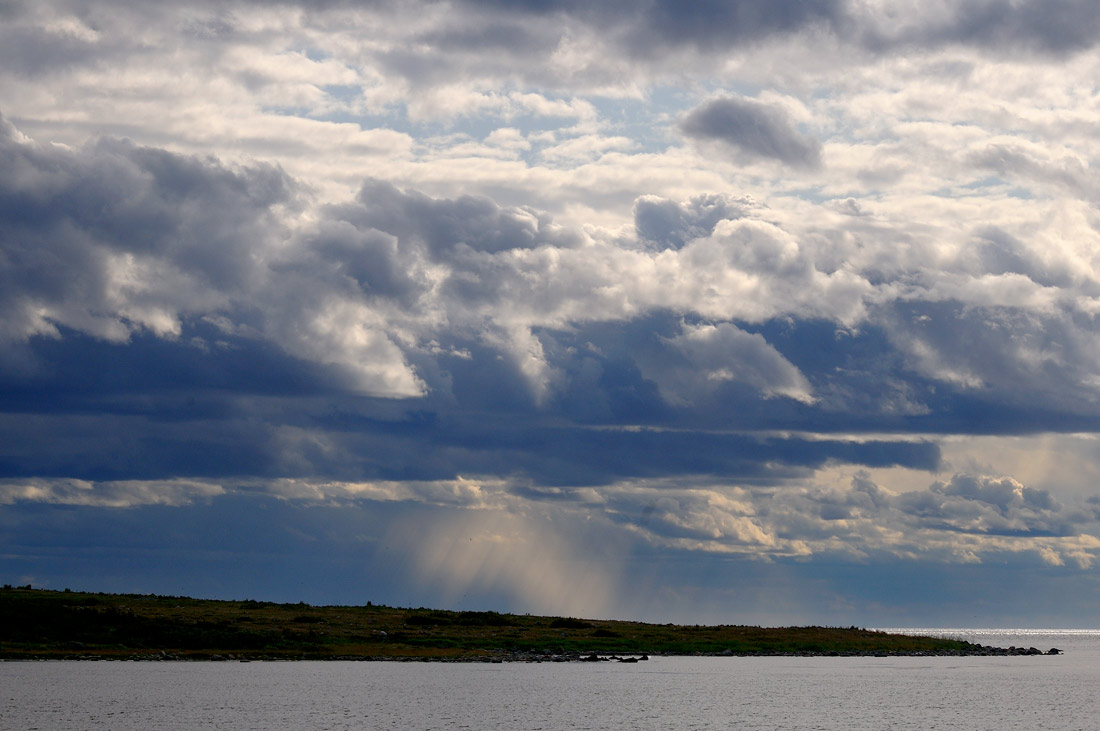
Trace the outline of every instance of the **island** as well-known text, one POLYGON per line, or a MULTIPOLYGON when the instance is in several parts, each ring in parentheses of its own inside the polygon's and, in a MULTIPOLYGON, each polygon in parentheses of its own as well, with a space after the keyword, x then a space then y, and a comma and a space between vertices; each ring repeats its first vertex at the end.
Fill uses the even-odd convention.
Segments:
POLYGON ((1045 655, 1035 648, 993 648, 961 640, 896 634, 854 627, 813 627, 697 626, 510 614, 487 611, 454 611, 374 605, 328 606, 248 600, 230 601, 171 596, 97 593, 6 586, 0 589, 0 660, 62 659, 71 660, 376 660, 486 662, 638 661, 661 655, 760 656, 1045 655))

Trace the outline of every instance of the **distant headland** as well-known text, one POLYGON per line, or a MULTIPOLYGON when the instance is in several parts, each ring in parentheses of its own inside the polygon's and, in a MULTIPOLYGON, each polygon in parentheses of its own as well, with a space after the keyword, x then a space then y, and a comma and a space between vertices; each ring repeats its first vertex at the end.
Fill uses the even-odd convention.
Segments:
POLYGON ((0 589, 0 659, 154 660, 408 660, 476 662, 517 661, 638 661, 659 655, 762 656, 850 656, 1025 655, 1046 654, 1035 648, 994 648, 959 640, 897 634, 858 628, 810 627, 695 626, 507 614, 490 611, 452 611, 372 605, 338 606, 196 599, 187 597, 76 592, 5 586, 0 589))

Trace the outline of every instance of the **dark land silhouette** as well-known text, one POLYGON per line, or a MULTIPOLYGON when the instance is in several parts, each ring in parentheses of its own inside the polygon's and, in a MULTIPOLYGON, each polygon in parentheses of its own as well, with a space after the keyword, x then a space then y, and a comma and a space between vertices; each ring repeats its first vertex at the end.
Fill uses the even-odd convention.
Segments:
MULTIPOLYGON (((1009 654, 1008 650, 980 646, 965 641, 895 634, 858 628, 812 627, 695 626, 508 614, 491 611, 458 611, 380 606, 318 606, 246 600, 234 601, 197 599, 188 597, 56 591, 11 586, 0 589, 0 659, 183 659, 264 660, 341 659, 493 661, 552 661, 617 658, 633 659, 651 655, 939 655, 1009 654)), ((1038 654, 1038 650, 1017 651, 1011 654, 1038 654)))

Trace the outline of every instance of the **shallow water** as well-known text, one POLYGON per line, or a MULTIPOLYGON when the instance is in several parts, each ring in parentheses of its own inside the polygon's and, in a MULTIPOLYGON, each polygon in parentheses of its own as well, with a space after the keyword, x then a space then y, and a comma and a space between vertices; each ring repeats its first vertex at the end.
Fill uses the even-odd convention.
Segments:
POLYGON ((1059 647, 1067 652, 1061 656, 943 658, 658 658, 632 665, 614 663, 476 664, 346 662, 161 662, 0 662, 0 728, 49 730, 132 729, 608 729, 1094 729, 1100 708, 1094 689, 1100 676, 1100 632, 921 630, 1001 646, 1059 647))

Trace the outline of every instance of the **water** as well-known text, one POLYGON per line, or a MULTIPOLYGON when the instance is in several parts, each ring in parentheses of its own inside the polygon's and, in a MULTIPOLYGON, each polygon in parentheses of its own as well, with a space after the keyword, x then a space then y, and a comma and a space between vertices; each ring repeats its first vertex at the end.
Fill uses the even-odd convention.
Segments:
POLYGON ((259 730, 428 729, 864 729, 1095 729, 1100 705, 1094 690, 1100 677, 1100 631, 918 630, 993 645, 1064 649, 1061 656, 962 658, 658 658, 632 665, 614 663, 470 664, 339 662, 254 663, 0 662, 0 729, 57 731, 107 729, 113 731, 207 729, 259 730))

